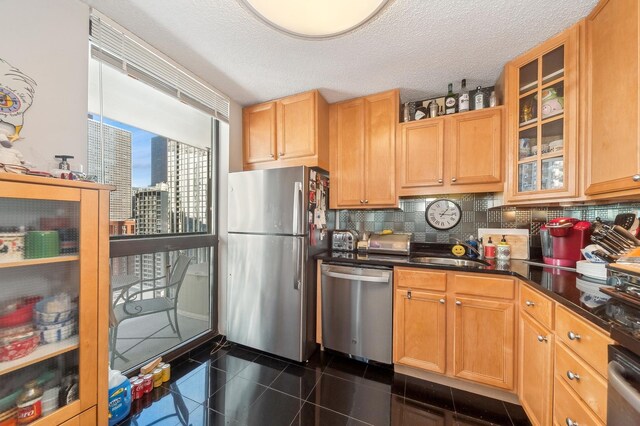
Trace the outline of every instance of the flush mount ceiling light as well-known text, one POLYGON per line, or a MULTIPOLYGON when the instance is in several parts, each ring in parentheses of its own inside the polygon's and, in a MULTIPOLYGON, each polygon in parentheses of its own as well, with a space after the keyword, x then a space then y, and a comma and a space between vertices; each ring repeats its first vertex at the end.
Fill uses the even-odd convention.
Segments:
POLYGON ((278 30, 297 37, 312 39, 318 39, 334 37, 350 31, 364 24, 374 16, 386 5, 389 0, 239 0, 244 4, 263 21, 278 30))

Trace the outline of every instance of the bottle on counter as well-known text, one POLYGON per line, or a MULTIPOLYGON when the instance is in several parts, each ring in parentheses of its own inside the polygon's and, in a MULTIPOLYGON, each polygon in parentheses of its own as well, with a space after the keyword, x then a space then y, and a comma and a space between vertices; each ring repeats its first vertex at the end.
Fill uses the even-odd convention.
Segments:
POLYGON ((483 239, 484 238, 480 237, 477 244, 478 244, 477 249, 479 254, 477 258, 481 260, 484 259, 484 250, 483 239))
POLYGON ((461 90, 458 99, 458 112, 464 112, 469 111, 469 92, 467 88, 466 87, 466 79, 461 80, 461 90))
POLYGON ((501 240, 496 249, 496 259, 501 262, 505 262, 510 260, 511 252, 511 248, 510 244, 506 240, 505 235, 503 235, 501 240))
MULTIPOLYGON (((470 246, 475 250, 478 250, 478 243, 473 235, 470 235, 466 243, 470 246)), ((467 255, 471 258, 477 258, 478 254, 472 250, 468 250, 468 251, 467 255)))
POLYGON ((487 259, 494 259, 496 255, 496 246, 492 241, 491 237, 489 236, 486 244, 484 244, 484 257, 487 259))
POLYGON ((474 108, 475 110, 479 110, 484 108, 484 101, 485 95, 483 91, 481 86, 477 86, 476 92, 474 96, 474 108))
POLYGON ((449 82, 448 88, 448 92, 445 98, 445 114, 451 114, 456 113, 457 108, 457 95, 453 93, 453 84, 449 82))

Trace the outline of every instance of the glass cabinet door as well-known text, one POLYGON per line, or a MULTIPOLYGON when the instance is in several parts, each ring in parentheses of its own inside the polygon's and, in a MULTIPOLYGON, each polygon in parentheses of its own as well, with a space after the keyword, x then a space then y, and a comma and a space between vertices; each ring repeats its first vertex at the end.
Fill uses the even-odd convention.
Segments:
MULTIPOLYGON (((81 384, 79 377, 81 358, 78 334, 82 310, 81 301, 80 223, 81 211, 79 201, 65 201, 3 197, 3 192, 0 187, 0 269, 2 290, 0 294, 0 417, 0 421, 15 419, 20 424, 25 424, 47 416, 79 399, 81 384)), ((81 192, 70 190, 72 199, 81 192)))
POLYGON ((565 45, 561 45, 522 66, 518 70, 519 95, 518 110, 517 193, 524 193, 538 191, 566 190, 566 181, 564 171, 565 147, 564 93, 565 77, 564 67, 565 61, 565 45))

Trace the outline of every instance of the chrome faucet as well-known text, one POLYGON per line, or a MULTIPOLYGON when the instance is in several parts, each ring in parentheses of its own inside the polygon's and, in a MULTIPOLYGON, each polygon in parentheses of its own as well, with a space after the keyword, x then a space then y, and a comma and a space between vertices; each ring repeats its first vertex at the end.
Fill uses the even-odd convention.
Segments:
POLYGON ((459 240, 459 239, 450 237, 449 242, 453 242, 456 244, 462 245, 470 251, 475 253, 479 258, 482 257, 481 253, 475 248, 467 243, 459 240))

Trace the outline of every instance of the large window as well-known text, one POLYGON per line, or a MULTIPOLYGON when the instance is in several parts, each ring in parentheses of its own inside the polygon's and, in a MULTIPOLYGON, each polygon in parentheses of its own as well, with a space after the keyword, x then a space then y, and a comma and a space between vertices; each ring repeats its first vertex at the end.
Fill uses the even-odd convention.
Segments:
POLYGON ((116 189, 111 193, 110 216, 111 251, 111 323, 110 346, 112 367, 123 370, 131 369, 158 355, 171 351, 188 342, 212 333, 217 328, 215 279, 216 273, 216 182, 218 118, 226 116, 217 109, 220 105, 208 101, 220 98, 216 92, 208 93, 204 86, 127 34, 104 18, 93 15, 90 42, 88 134, 88 172, 101 182, 114 185, 116 189))

